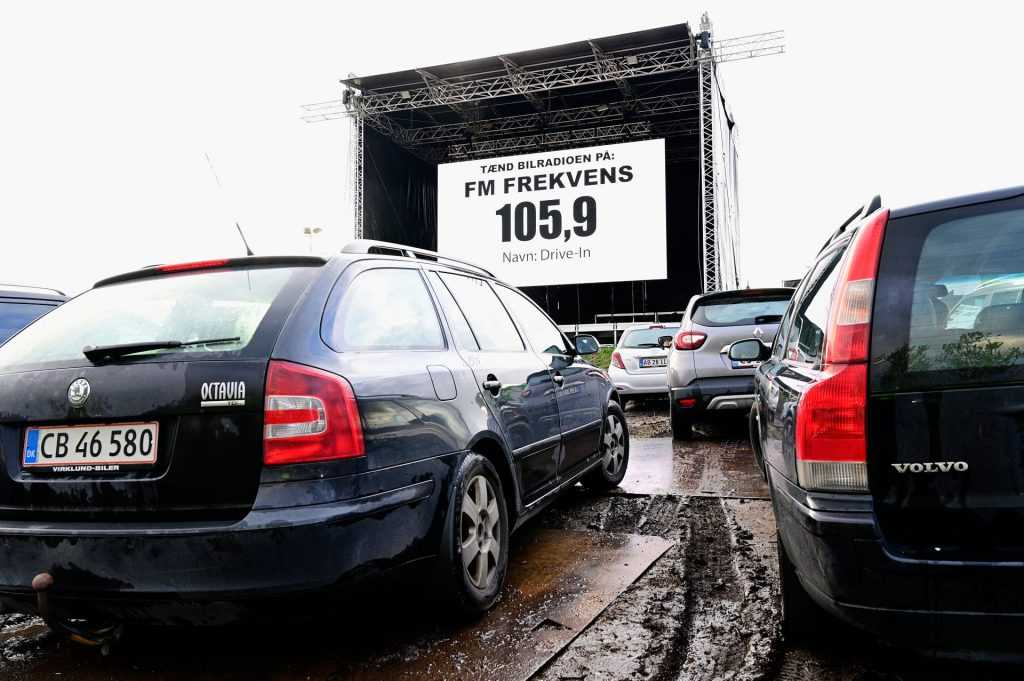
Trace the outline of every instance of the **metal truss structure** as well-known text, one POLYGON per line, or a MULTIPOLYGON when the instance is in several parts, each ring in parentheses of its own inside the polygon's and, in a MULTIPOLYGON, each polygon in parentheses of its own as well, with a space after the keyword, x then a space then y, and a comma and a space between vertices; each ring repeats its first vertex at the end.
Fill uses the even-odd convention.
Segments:
MULTIPOLYGON (((715 203, 714 142, 715 124, 715 91, 713 54, 709 48, 701 47, 700 52, 698 85, 699 103, 699 138, 701 217, 702 271, 702 282, 704 292, 716 291, 720 289, 718 251, 719 234, 717 229, 715 203)), ((702 18, 701 25, 702 33, 709 32, 711 27, 706 13, 702 18)))
POLYGON ((364 159, 364 119, 354 115, 351 119, 350 146, 349 187, 352 194, 351 199, 354 210, 353 222, 355 239, 362 239, 364 235, 364 174, 365 170, 364 159))
POLYGON ((702 284, 705 292, 738 286, 738 237, 735 186, 735 161, 731 125, 718 88, 716 66, 722 63, 784 52, 782 30, 713 42, 710 20, 704 14, 697 35, 629 50, 608 50, 589 40, 589 56, 524 65, 505 55, 484 73, 445 78, 420 68, 407 80, 419 82, 377 89, 362 89, 359 79, 349 78, 342 98, 304 106, 303 119, 310 123, 349 117, 353 123, 350 180, 354 206, 356 238, 363 237, 364 133, 366 125, 426 162, 434 163, 656 137, 680 139, 668 147, 668 163, 699 160, 702 284), (564 94, 611 87, 616 98, 591 97, 581 105, 569 106, 564 94), (657 87, 639 88, 635 84, 661 78, 665 83, 689 78, 696 86, 663 93, 657 87), (494 103, 518 100, 522 106, 506 112, 494 103))

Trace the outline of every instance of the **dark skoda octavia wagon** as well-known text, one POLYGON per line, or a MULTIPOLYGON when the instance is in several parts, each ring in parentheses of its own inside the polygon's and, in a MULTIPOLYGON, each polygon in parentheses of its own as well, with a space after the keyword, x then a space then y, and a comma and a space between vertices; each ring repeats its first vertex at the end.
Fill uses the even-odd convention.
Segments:
POLYGON ((630 451, 625 419, 608 376, 581 358, 598 349, 590 335, 569 343, 554 323, 529 299, 477 267, 404 246, 357 240, 329 260, 310 257, 253 257, 156 267, 110 278, 31 325, 0 348, 0 548, 0 603, 12 609, 42 613, 52 625, 65 626, 73 618, 193 621, 237 613, 239 605, 269 597, 321 591, 360 575, 429 558, 440 589, 464 612, 481 613, 495 603, 507 575, 510 533, 578 480, 596 490, 616 486, 624 476, 630 451))

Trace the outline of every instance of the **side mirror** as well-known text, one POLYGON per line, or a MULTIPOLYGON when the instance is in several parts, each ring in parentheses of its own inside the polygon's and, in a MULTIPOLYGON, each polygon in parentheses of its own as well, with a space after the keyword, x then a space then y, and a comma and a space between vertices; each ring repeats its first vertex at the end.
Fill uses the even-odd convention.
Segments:
POLYGON ((589 355, 597 353, 600 349, 600 345, 596 337, 586 334, 576 335, 574 340, 576 351, 578 355, 589 355))
POLYGON ((757 339, 748 339, 735 342, 730 346, 728 356, 733 362, 754 363, 767 359, 770 355, 770 349, 757 339))
POLYGON ((670 336, 662 336, 658 338, 658 343, 661 348, 666 350, 671 349, 673 342, 673 336, 669 335, 670 336))

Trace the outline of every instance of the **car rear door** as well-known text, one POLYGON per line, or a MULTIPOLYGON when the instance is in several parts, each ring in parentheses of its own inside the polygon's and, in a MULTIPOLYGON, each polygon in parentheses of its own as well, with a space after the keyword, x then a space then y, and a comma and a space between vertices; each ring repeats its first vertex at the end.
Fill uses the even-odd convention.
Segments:
POLYGON ((463 353, 475 374, 484 400, 499 423, 512 450, 522 488, 523 498, 528 503, 556 484, 558 461, 561 444, 559 413, 555 395, 555 384, 548 366, 526 346, 508 312, 489 283, 481 278, 446 272, 434 272, 434 283, 446 287, 438 293, 444 305, 444 294, 451 295, 470 325, 479 349, 464 349, 463 353))
MULTIPOLYGON (((976 315, 949 315, 958 302, 971 299, 979 289, 991 290, 992 282, 1024 277, 1024 199, 1018 197, 907 215, 895 214, 888 225, 880 262, 872 325, 868 423, 868 473, 880 531, 890 551, 904 557, 959 561, 1024 560, 1024 303, 1003 303, 988 297, 976 315)), ((936 607, 1021 608, 1019 584, 988 584, 975 588, 991 602, 959 602, 965 590, 935 585, 936 607)))
POLYGON ((262 470, 263 396, 268 362, 278 337, 299 296, 321 269, 322 259, 300 259, 284 262, 254 259, 242 267, 224 263, 193 269, 145 273, 140 278, 101 285, 47 314, 0 348, 0 518, 43 520, 234 520, 247 514, 255 498, 262 470), (219 340, 223 342, 90 360, 83 355, 83 347, 170 340, 219 340), (113 461, 98 463, 109 454, 113 461))
POLYGON ((607 383, 602 373, 592 365, 584 361, 571 350, 566 339, 558 328, 535 304, 520 293, 499 284, 496 289, 506 306, 512 313, 534 351, 546 365, 554 381, 560 427, 564 444, 558 463, 560 477, 568 477, 587 464, 589 458, 598 452, 607 383))
POLYGON ((771 358, 759 366, 756 372, 755 389, 758 394, 759 419, 763 436, 762 450, 765 461, 796 482, 795 454, 792 448, 796 410, 802 395, 822 377, 822 356, 828 319, 840 261, 848 242, 844 241, 833 245, 821 254, 798 288, 794 298, 782 321, 782 331, 775 341, 771 358))

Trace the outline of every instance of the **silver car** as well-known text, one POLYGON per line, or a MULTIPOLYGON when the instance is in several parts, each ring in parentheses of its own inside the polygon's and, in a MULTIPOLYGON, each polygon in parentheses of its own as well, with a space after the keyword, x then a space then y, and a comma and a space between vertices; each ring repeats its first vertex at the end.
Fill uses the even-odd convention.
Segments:
POLYGON ((691 438, 693 422, 712 412, 748 412, 753 400, 753 374, 757 362, 732 361, 728 355, 730 345, 736 341, 754 337, 771 344, 793 292, 792 288, 773 288, 727 291, 694 296, 690 302, 669 354, 667 380, 673 437, 684 439, 691 438))
POLYGON ((631 327, 624 331, 612 355, 608 373, 620 396, 623 400, 650 397, 662 397, 665 393, 668 356, 668 350, 662 346, 661 339, 667 337, 673 337, 680 327, 676 324, 646 324, 631 327))

